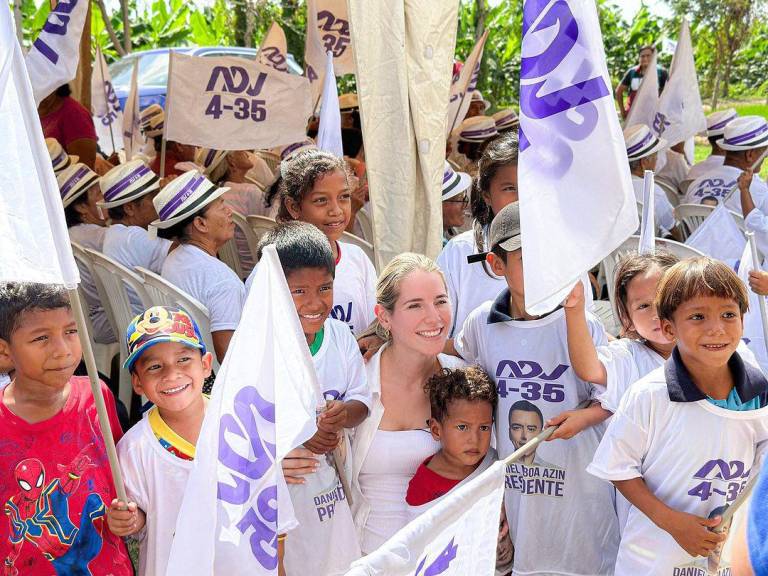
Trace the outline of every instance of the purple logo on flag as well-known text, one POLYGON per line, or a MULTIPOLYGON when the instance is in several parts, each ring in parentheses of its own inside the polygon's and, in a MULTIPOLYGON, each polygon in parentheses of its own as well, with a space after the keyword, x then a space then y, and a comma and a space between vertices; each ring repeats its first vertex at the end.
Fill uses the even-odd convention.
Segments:
POLYGON ((55 50, 46 44, 42 37, 44 32, 51 34, 62 36, 66 35, 70 19, 70 15, 77 5, 79 0, 61 0, 50 13, 44 25, 39 37, 33 43, 34 47, 49 60, 52 64, 56 65, 58 61, 59 57, 55 50))
POLYGON ((424 569, 427 560, 427 556, 422 558, 413 576, 436 576, 445 572, 449 569, 451 563, 457 556, 458 545, 454 544, 455 538, 452 538, 443 551, 424 569))

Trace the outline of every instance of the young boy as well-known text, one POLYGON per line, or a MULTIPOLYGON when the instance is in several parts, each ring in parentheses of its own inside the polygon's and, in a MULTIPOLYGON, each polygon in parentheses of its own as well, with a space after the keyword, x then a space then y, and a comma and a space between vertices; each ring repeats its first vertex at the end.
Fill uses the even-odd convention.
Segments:
POLYGON ((139 533, 146 525, 146 533, 141 540, 139 559, 139 576, 165 575, 176 522, 195 454, 195 447, 205 414, 206 400, 202 392, 203 383, 211 372, 212 355, 206 349, 197 325, 185 311, 156 305, 133 319, 126 332, 129 355, 124 364, 131 374, 133 388, 137 394, 146 396, 154 405, 145 415, 141 422, 128 431, 117 447, 129 504, 112 500, 108 515, 109 528, 116 536, 127 536, 139 533))
MULTIPOLYGON (((516 201, 500 211, 491 223, 488 261, 494 273, 505 278, 507 286, 493 302, 488 301, 470 313, 453 346, 466 361, 477 363, 495 378, 499 397, 496 420, 497 449, 500 459, 510 455, 529 431, 529 441, 541 425, 564 421, 556 433, 559 440, 539 445, 534 458, 512 464, 507 468, 506 512, 515 549, 515 574, 562 574, 592 576, 611 576, 618 545, 618 523, 614 507, 615 492, 608 486, 602 485, 584 471, 599 442, 601 430, 590 426, 606 417, 599 405, 582 410, 574 410, 581 402, 597 398, 603 390, 578 378, 570 366, 564 312, 561 308, 541 317, 532 317, 525 312, 519 207, 516 201), (574 436, 574 429, 587 428, 574 436)), ((606 341, 604 328, 592 314, 587 317, 592 338, 598 346, 606 341)))
POLYGON ((747 291, 733 271, 721 262, 705 257, 678 262, 663 275, 655 303, 664 333, 677 344, 666 364, 632 385, 623 398, 587 471, 612 483, 632 504, 616 562, 616 575, 652 574, 719 575, 731 573, 727 560, 719 564, 720 546, 727 536, 710 531, 719 525, 723 507, 734 500, 745 485, 768 437, 768 382, 758 369, 745 362, 736 350, 742 335, 742 320, 748 305, 747 291))
POLYGON ((345 323, 329 317, 333 306, 334 260, 328 238, 312 224, 295 221, 282 224, 266 234, 260 244, 259 255, 265 246, 274 244, 286 278, 326 401, 326 408, 318 417, 318 431, 304 446, 320 456, 317 471, 305 477, 305 483, 288 485, 299 526, 290 533, 285 541, 284 565, 287 576, 344 574, 351 562, 361 555, 349 505, 337 472, 332 465, 328 454, 337 446, 345 431, 356 427, 368 414, 371 402, 362 358, 353 335, 345 323))
MULTIPOLYGON (((128 576, 134 573, 123 541, 108 531, 105 522, 106 504, 113 499, 115 492, 94 400, 87 377, 72 376, 81 359, 81 347, 66 290, 62 286, 31 283, 0 283, 0 365, 14 367, 13 379, 0 393, 0 436, 4 445, 0 455, 0 487, 6 521, 0 523, 0 553, 4 565, 3 574, 33 576, 101 574, 112 576, 128 576)), ((112 395, 103 383, 100 388, 106 404, 113 436, 117 440, 122 436, 112 395)))
MULTIPOLYGON (((457 486, 472 479, 489 467, 497 459, 496 452, 490 447, 494 413, 498 400, 495 384, 485 371, 477 366, 456 369, 444 369, 441 373, 430 378, 426 387, 429 394, 431 407, 430 430, 434 439, 440 442, 441 449, 422 463, 411 480, 406 495, 406 501, 409 505, 409 515, 412 520, 428 510, 443 496, 457 486)), ((512 546, 505 517, 502 513, 497 555, 497 573, 508 574, 512 558, 512 546)))

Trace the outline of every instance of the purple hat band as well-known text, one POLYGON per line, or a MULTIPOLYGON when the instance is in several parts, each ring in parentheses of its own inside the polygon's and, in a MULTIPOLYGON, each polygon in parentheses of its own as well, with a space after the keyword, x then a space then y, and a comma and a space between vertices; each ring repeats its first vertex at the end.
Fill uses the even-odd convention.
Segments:
POLYGON ((654 139, 654 135, 649 131, 647 135, 643 139, 642 141, 628 148, 627 149, 627 155, 631 155, 645 147, 649 143, 654 139))
POLYGON ((56 156, 56 157, 51 160, 53 166, 55 166, 60 163, 65 161, 67 156, 66 152, 63 151, 56 156))
POLYGON ((506 124, 517 120, 518 118, 516 114, 515 113, 511 113, 509 114, 504 116, 495 121, 497 126, 502 126, 506 124))
POLYGON ((208 168, 210 166, 214 159, 217 152, 216 150, 212 149, 210 149, 206 155, 203 161, 203 163, 204 167, 208 168))
POLYGON ((708 131, 717 130, 724 128, 727 124, 738 116, 735 112, 734 114, 719 122, 707 128, 708 131))
POLYGON ((110 202, 119 194, 143 177, 152 173, 150 169, 143 165, 142 165, 135 170, 129 173, 118 181, 118 182, 107 190, 104 194, 105 201, 110 202))
POLYGON ((296 150, 306 145, 306 142, 297 142, 286 147, 281 153, 281 160, 283 160, 289 155, 296 150))
POLYGON ((443 181, 443 185, 444 185, 454 176, 455 172, 451 169, 449 168, 444 172, 443 181))
POLYGON ((483 129, 473 130, 466 130, 461 132, 460 136, 465 138, 474 137, 478 137, 491 136, 497 134, 497 131, 495 126, 483 129))
POLYGON ((200 189, 201 185, 206 182, 205 176, 200 176, 195 176, 180 189, 161 209, 158 214, 161 220, 166 220, 191 196, 200 189))
POLYGON ((66 197, 76 185, 79 182, 90 172, 91 172, 89 168, 83 166, 76 171, 65 183, 61 188, 60 191, 62 198, 66 197))
POLYGON ((760 127, 745 134, 740 135, 732 138, 726 138, 722 141, 726 144, 731 145, 738 145, 742 143, 752 139, 768 131, 768 122, 760 127))

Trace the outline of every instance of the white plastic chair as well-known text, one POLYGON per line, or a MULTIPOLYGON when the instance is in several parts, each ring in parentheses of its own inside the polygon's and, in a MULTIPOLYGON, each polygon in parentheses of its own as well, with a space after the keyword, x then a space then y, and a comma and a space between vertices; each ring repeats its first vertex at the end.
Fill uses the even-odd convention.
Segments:
POLYGON ((600 300, 594 300, 592 312, 600 319, 608 333, 614 336, 618 337, 620 330, 619 324, 615 316, 612 303, 610 301, 600 300))
POLYGON ((364 208, 359 210, 356 217, 361 229, 362 229, 363 238, 366 242, 373 243, 374 235, 373 231, 373 227, 371 217, 364 208))
MULTIPOLYGON (((616 268, 621 258, 626 254, 637 251, 639 244, 639 235, 632 235, 602 261, 605 272, 605 279, 608 292, 609 300, 613 305, 614 302, 614 279, 616 268)), ((675 255, 681 259, 704 256, 704 254, 694 248, 673 240, 655 238, 655 244, 658 249, 665 250, 675 255)))
MULTIPOLYGON (((264 234, 277 226, 277 222, 271 218, 259 215, 248 215, 246 217, 247 227, 251 230, 253 240, 257 245, 264 234)), ((256 247, 253 250, 255 260, 256 247)))
POLYGON ((158 305, 180 308, 186 311, 197 324, 207 349, 212 353, 214 370, 218 372, 219 366, 216 356, 210 329, 209 311, 205 306, 193 297, 157 274, 141 267, 136 267, 136 273, 141 278, 148 299, 145 303, 146 307, 158 305))
POLYGON ((256 257, 259 240, 260 238, 256 235, 251 227, 248 223, 246 216, 236 211, 232 211, 232 217, 236 226, 243 234, 246 240, 254 262, 258 259, 256 257))
POLYGON ((681 197, 678 193, 675 187, 670 183, 666 181, 662 180, 656 179, 655 183, 664 191, 666 196, 673 208, 680 204, 681 197))
POLYGON ((361 238, 355 235, 348 232, 344 231, 340 240, 341 241, 350 244, 356 245, 362 249, 367 256, 368 256, 372 263, 375 262, 374 257, 374 249, 372 244, 361 238))
POLYGON ((681 204, 674 208, 674 213, 677 220, 683 224, 682 229, 683 238, 687 239, 704 221, 714 210, 715 207, 701 204, 681 204))
POLYGON ((99 252, 89 249, 85 249, 85 253, 89 256, 99 292, 103 292, 102 302, 106 311, 114 332, 117 336, 120 350, 119 398, 130 411, 133 392, 129 371, 121 367, 128 355, 127 346, 124 336, 126 329, 136 315, 131 305, 129 289, 134 292, 143 304, 149 301, 141 278, 133 272, 109 257, 99 252))
POLYGON ((688 179, 686 178, 680 182, 679 187, 678 185, 680 192, 681 196, 684 196, 687 192, 687 191, 694 179, 688 179))

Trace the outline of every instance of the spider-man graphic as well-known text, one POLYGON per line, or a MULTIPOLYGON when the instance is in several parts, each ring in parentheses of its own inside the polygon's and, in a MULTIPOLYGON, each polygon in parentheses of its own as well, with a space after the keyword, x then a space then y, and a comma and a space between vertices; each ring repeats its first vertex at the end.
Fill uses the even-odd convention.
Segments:
POLYGON ((46 483, 46 471, 41 461, 34 458, 23 459, 17 465, 13 474, 20 491, 4 503, 4 511, 10 522, 10 540, 11 550, 4 563, 4 576, 17 576, 19 572, 15 565, 25 543, 37 547, 59 575, 78 576, 92 576, 87 564, 100 553, 102 545, 101 529, 106 509, 101 496, 95 493, 89 494, 83 506, 79 528, 70 520, 69 497, 78 489, 82 475, 87 469, 96 466, 85 453, 90 445, 82 450, 68 466, 58 465, 60 476, 46 483))

